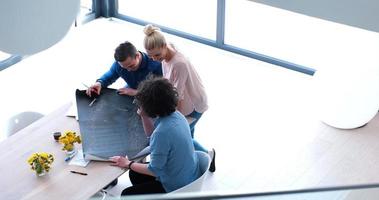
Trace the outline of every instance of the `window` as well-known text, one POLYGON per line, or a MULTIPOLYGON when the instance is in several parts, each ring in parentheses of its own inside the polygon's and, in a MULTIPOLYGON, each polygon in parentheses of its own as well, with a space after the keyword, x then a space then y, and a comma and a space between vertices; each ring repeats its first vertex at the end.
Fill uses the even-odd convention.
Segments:
MULTIPOLYGON (((152 23, 162 27, 168 32, 176 35, 212 46, 280 66, 311 75, 314 73, 314 69, 294 63, 294 60, 290 61, 280 59, 287 57, 275 58, 276 55, 269 51, 261 52, 263 48, 256 48, 251 44, 255 41, 249 39, 256 36, 250 34, 249 29, 261 28, 255 24, 250 22, 251 13, 252 11, 247 8, 253 4, 249 1, 243 0, 206 0, 202 1, 198 0, 182 2, 184 1, 165 0, 161 1, 145 0, 138 1, 124 0, 119 0, 117 5, 116 17, 124 20, 143 25, 147 23, 152 23), (242 12, 237 10, 242 8, 242 12)), ((258 16, 258 19, 265 20, 262 16, 258 16)), ((263 38, 256 38, 259 42, 263 38)), ((265 16, 269 16, 267 12, 265 16)))
MULTIPOLYGON (((315 70, 337 65, 342 65, 339 61, 351 62, 345 59, 363 52, 370 55, 377 52, 378 33, 314 17, 309 16, 247 0, 204 0, 184 1, 165 0, 161 1, 145 0, 138 1, 124 0, 119 0, 117 17, 129 21, 140 24, 151 23, 166 27, 170 33, 222 49, 308 74, 312 75, 315 70), (358 52, 357 49, 364 49, 358 52)), ((359 7, 360 10, 369 10, 369 5, 359 7)), ((365 55, 361 55, 364 60, 365 55)))
POLYGON ((378 41, 379 35, 375 36, 373 32, 337 23, 312 17, 277 8, 245 0, 226 0, 225 28, 225 43, 255 52, 257 52, 283 60, 312 68, 318 70, 326 67, 330 67, 331 63, 340 63, 335 61, 349 58, 343 55, 354 55, 352 48, 362 48, 368 53, 373 47, 372 41, 378 41))
POLYGON ((92 0, 81 0, 80 11, 80 15, 84 15, 83 16, 89 13, 92 13, 93 9, 93 4, 92 0))
POLYGON ((95 16, 93 6, 93 0, 81 0, 80 3, 80 8, 77 19, 76 25, 79 24, 85 23, 95 18, 95 16))
POLYGON ((120 0, 118 3, 118 13, 124 15, 128 16, 156 24, 164 26, 205 38, 215 40, 216 36, 217 1, 218 0, 197 0, 187 1, 165 0, 158 1, 154 0, 141 0, 137 1, 129 0, 120 0))

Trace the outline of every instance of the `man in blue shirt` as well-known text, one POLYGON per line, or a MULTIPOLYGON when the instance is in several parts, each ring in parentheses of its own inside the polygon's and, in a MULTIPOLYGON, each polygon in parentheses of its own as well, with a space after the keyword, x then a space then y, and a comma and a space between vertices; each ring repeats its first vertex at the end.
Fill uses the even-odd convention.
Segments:
POLYGON ((124 95, 135 96, 137 87, 141 81, 145 80, 148 75, 151 74, 159 76, 162 76, 162 66, 160 62, 154 61, 150 58, 145 53, 138 51, 134 45, 127 41, 120 44, 116 49, 114 55, 115 61, 107 72, 96 81, 97 82, 87 89, 86 93, 90 96, 94 93, 100 96, 101 88, 107 87, 116 81, 120 77, 125 80, 127 84, 125 87, 118 89, 118 93, 124 95))

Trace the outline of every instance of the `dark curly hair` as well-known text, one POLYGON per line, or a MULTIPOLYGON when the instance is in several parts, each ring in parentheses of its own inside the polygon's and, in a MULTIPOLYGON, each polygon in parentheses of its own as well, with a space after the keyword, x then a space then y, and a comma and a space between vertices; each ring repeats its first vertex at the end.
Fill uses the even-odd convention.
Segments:
POLYGON ((176 90, 170 82, 166 79, 161 77, 157 77, 149 76, 147 79, 140 83, 138 87, 137 93, 135 97, 137 105, 142 107, 148 116, 153 118, 157 117, 162 117, 167 116, 174 112, 175 112, 178 101, 178 94, 176 90))
POLYGON ((130 57, 134 58, 136 56, 137 52, 137 50, 135 46, 131 43, 127 41, 125 42, 120 44, 115 50, 114 57, 116 61, 121 62, 125 61, 128 57, 130 57))

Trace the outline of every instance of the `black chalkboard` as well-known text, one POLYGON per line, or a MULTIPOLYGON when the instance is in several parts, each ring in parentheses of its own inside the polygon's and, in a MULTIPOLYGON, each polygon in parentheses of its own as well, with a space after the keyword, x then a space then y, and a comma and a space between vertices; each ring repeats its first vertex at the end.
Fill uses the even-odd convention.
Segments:
POLYGON ((107 159, 112 156, 118 155, 132 157, 134 156, 148 145, 148 139, 145 135, 140 117, 136 112, 138 108, 133 103, 133 97, 117 94, 116 90, 107 88, 103 88, 101 91, 101 95, 97 97, 95 102, 91 105, 93 98, 88 97, 85 93, 85 90, 76 90, 76 98, 80 131, 83 142, 82 144, 84 156, 86 159, 90 159, 94 156, 107 159))

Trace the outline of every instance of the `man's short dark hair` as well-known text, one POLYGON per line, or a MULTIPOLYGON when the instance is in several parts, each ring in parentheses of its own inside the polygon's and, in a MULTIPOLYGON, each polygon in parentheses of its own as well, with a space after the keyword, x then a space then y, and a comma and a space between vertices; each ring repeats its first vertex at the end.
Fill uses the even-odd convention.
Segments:
POLYGON ((137 102, 137 105, 141 106, 148 116, 153 118, 157 117, 162 117, 167 116, 174 112, 175 112, 178 101, 178 94, 176 90, 173 86, 167 79, 160 77, 155 77, 149 76, 145 81, 141 82, 138 88, 137 93, 135 97, 137 102))
POLYGON ((134 58, 136 56, 137 52, 137 50, 135 46, 131 43, 127 41, 125 42, 120 44, 115 50, 114 57, 116 61, 121 62, 125 61, 128 57, 130 57, 134 58))

